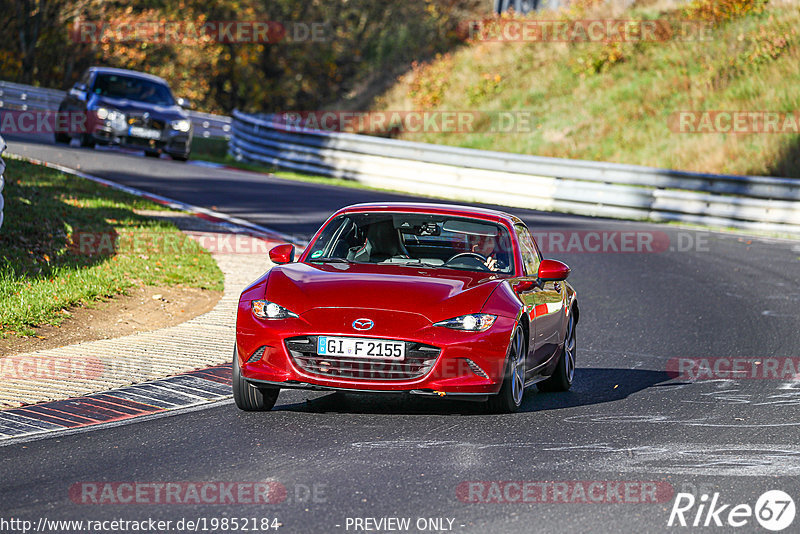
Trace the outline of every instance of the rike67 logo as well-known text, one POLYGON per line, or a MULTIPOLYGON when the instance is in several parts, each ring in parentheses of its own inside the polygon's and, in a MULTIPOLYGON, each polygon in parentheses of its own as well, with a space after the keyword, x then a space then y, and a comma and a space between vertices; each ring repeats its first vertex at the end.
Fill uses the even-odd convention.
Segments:
POLYGON ((667 526, 698 527, 723 526, 736 528, 751 525, 753 518, 764 528, 771 531, 782 531, 793 523, 796 511, 793 499, 785 492, 778 490, 770 490, 760 496, 753 507, 745 503, 733 505, 721 502, 719 493, 714 493, 711 497, 704 493, 697 499, 693 493, 677 493, 668 521, 667 526))

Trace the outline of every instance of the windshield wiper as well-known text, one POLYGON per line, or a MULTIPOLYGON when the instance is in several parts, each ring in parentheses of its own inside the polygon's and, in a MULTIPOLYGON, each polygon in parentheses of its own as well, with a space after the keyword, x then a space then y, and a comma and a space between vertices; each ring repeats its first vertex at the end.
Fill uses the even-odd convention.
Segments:
POLYGON ((344 258, 336 257, 320 257, 307 260, 310 262, 319 263, 355 263, 351 261, 344 258))
POLYGON ((418 266, 428 267, 433 268, 440 267, 441 265, 432 264, 424 262, 420 260, 411 260, 413 261, 403 262, 398 264, 409 266, 409 265, 418 266))

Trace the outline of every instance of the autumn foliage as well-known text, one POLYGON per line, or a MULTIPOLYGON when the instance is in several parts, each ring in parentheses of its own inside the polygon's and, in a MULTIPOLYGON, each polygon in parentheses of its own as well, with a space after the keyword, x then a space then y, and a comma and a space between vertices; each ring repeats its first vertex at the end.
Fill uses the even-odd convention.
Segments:
POLYGON ((191 99, 201 111, 228 112, 234 108, 264 111, 292 109, 316 109, 334 102, 347 102, 348 95, 364 91, 364 87, 389 82, 414 60, 427 59, 459 43, 457 28, 459 21, 476 13, 486 2, 475 0, 406 0, 402 2, 375 2, 371 0, 185 0, 3 0, 10 8, 0 10, 0 21, 7 35, 20 35, 20 39, 0 39, 0 79, 50 87, 67 88, 75 82, 85 68, 94 64, 146 71, 167 78, 177 95, 191 99), (201 35, 191 39, 120 39, 121 28, 156 22, 201 26, 218 21, 268 21, 283 32, 271 33, 269 39, 236 42, 201 35), (105 31, 86 32, 93 24, 105 31))

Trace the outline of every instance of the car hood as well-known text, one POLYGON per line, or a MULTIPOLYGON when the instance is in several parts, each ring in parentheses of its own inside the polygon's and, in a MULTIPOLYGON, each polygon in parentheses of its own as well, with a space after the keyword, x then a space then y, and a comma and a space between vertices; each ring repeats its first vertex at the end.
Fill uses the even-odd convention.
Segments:
POLYGON ((159 119, 170 120, 187 119, 188 115, 183 109, 176 105, 168 106, 162 106, 126 99, 119 99, 107 97, 94 96, 90 104, 91 110, 101 106, 118 110, 124 113, 139 113, 149 112, 152 118, 159 119))
POLYGON ((294 263, 273 268, 269 274, 265 298, 281 305, 300 315, 316 308, 348 308, 399 311, 419 314, 434 322, 465 314, 479 312, 484 304, 502 279, 491 273, 480 273, 447 269, 427 269, 387 265, 349 264, 340 263, 316 265, 294 263))

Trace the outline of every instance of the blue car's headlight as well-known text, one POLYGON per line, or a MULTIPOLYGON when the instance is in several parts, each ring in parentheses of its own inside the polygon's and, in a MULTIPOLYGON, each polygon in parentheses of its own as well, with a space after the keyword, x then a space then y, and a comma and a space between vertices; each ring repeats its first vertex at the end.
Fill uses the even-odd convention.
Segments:
POLYGON ((298 317, 298 315, 275 303, 264 300, 255 300, 251 302, 252 313, 258 318, 263 319, 283 319, 291 317, 298 317))
POLYGON ((498 316, 487 314, 469 314, 434 323, 434 326, 441 326, 457 330, 476 332, 482 332, 488 330, 494 323, 498 316))
POLYGON ((184 119, 179 120, 175 120, 170 122, 171 128, 177 131, 182 132, 188 132, 191 127, 191 121, 184 119))
POLYGON ((110 125, 119 128, 125 128, 125 116, 122 112, 112 109, 104 107, 98 107, 95 112, 98 119, 105 121, 110 125))

